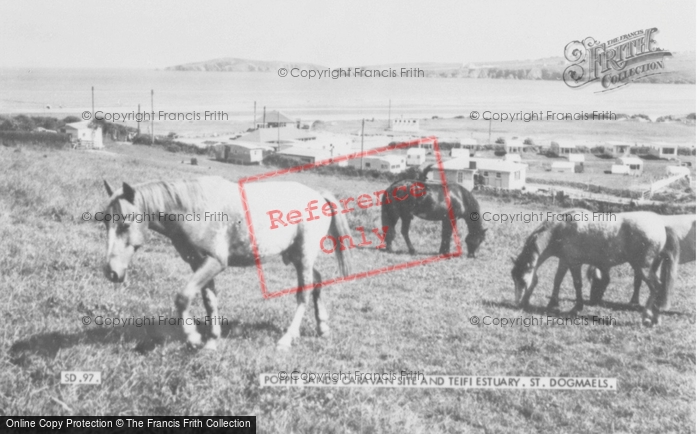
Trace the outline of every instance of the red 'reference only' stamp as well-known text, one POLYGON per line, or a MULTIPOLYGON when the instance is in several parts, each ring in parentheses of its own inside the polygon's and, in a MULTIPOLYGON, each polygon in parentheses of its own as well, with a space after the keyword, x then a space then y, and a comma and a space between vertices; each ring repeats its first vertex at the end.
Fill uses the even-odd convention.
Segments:
MULTIPOLYGON (((263 297, 267 299, 312 289, 317 286, 323 287, 338 283, 369 277, 461 256, 462 250, 447 183, 437 139, 432 136, 409 141, 311 163, 242 178, 238 181, 241 198, 246 218, 252 248, 263 297), (449 218, 453 229, 456 251, 360 272, 345 276, 324 280, 318 284, 310 283, 301 288, 296 286, 278 291, 269 291, 264 272, 245 189, 246 184, 270 179, 284 175, 311 170, 318 167, 371 156, 430 143, 431 142, 441 183, 444 191, 449 218)), ((409 186, 394 189, 395 191, 382 190, 341 199, 336 203, 330 201, 320 205, 316 200, 302 204, 295 209, 277 209, 273 206, 265 213, 270 230, 297 224, 305 219, 309 221, 324 218, 330 218, 337 214, 345 214, 353 211, 382 205, 382 201, 394 200, 399 201, 407 199, 410 195, 417 198, 425 193, 425 187, 421 182, 417 181, 409 186)), ((329 234, 320 239, 319 248, 324 254, 331 254, 337 249, 352 249, 358 247, 373 247, 383 249, 388 228, 365 228, 361 226, 355 228, 357 235, 355 241, 349 234, 335 238, 329 234)))

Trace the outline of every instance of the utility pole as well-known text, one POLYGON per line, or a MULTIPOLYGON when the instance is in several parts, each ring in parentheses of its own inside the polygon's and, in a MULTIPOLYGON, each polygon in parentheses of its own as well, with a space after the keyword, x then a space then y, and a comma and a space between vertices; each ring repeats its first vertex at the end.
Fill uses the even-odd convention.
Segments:
POLYGON ((152 110, 151 117, 151 145, 155 144, 154 143, 154 138, 155 134, 154 129, 154 106, 153 102, 154 98, 154 92, 152 88, 151 93, 151 106, 152 110))
POLYGON ((256 127, 256 112, 257 108, 256 101, 254 101, 254 110, 253 125, 253 129, 257 128, 256 127))
POLYGON ((389 107, 388 124, 388 129, 391 129, 391 98, 389 101, 389 107))
POLYGON ((92 116, 94 120, 95 112, 94 93, 94 87, 93 85, 91 89, 92 97, 92 116))
POLYGON ((138 104, 137 123, 137 135, 140 135, 141 133, 140 126, 141 120, 141 116, 140 103, 138 104))
POLYGON ((490 118, 489 121, 489 135, 488 144, 490 145, 492 143, 491 140, 491 124, 492 120, 490 118))
POLYGON ((364 162, 363 164, 364 148, 364 128, 365 120, 363 117, 362 121, 361 138, 361 156, 360 160, 361 162, 360 167, 360 171, 363 172, 364 162))

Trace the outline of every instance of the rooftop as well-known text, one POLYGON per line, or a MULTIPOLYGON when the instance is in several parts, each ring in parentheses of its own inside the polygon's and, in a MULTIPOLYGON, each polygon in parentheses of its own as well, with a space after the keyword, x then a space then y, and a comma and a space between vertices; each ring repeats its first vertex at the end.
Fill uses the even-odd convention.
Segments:
POLYGON ((223 145, 234 145, 251 150, 260 149, 273 151, 275 149, 271 146, 268 146, 260 143, 234 140, 230 142, 222 142, 223 145))
MULTIPOLYGON (((450 170, 460 170, 469 169, 470 161, 472 161, 471 157, 464 156, 456 158, 443 162, 443 169, 450 170)), ((438 170, 437 165, 433 166, 433 170, 438 170)))
POLYGON ((79 129, 93 128, 97 128, 100 126, 91 127, 91 125, 89 125, 93 122, 89 120, 85 121, 84 121, 69 123, 64 126, 68 128, 79 129))
POLYGON ((314 139, 316 136, 305 130, 293 128, 259 128, 254 131, 244 135, 240 139, 247 142, 274 143, 295 140, 307 140, 314 139))
POLYGON ((508 161, 496 159, 492 159, 474 158, 473 161, 476 161, 476 165, 477 169, 482 170, 493 171, 508 172, 512 172, 526 168, 527 166, 526 164, 518 163, 512 161, 508 161))
POLYGON ((643 160, 637 157, 621 157, 617 159, 617 162, 619 162, 623 164, 643 164, 643 160))
POLYGON ((282 113, 276 110, 272 110, 260 116, 256 119, 256 123, 295 123, 295 121, 290 118, 282 113))
POLYGON ((331 158, 330 151, 323 149, 319 149, 307 148, 292 146, 277 153, 283 155, 287 155, 307 157, 313 157, 323 159, 327 159, 331 158))

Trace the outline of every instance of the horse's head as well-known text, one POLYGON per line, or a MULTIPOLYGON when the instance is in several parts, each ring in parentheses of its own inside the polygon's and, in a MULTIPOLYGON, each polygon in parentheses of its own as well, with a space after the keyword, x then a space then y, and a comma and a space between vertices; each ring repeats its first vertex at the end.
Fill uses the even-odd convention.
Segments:
POLYGON ((467 255, 468 258, 475 258, 476 252, 481 244, 484 240, 487 229, 484 229, 479 231, 470 231, 465 239, 468 254, 467 255))
POLYGON ((536 270, 538 257, 535 252, 530 250, 530 246, 526 244, 525 248, 518 257, 512 260, 514 264, 511 274, 514 284, 515 301, 516 305, 527 304, 530 295, 537 284, 537 279, 536 270))
POLYGON ((144 228, 148 225, 136 215, 140 212, 135 203, 135 190, 125 182, 121 190, 114 192, 105 180, 105 187, 110 198, 110 202, 104 213, 104 221, 107 232, 107 247, 106 264, 104 269, 105 275, 111 282, 123 282, 133 254, 142 246, 145 237, 144 228))

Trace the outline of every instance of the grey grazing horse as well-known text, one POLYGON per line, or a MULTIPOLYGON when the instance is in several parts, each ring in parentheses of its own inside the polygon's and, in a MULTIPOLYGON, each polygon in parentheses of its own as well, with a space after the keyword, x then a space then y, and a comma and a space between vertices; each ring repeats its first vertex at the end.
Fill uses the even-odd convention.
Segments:
MULTIPOLYGON (((679 239, 680 252, 678 260, 678 265, 696 261, 696 214, 688 214, 686 215, 659 215, 666 227, 672 229, 675 234, 679 239)), ((589 266, 587 272, 587 276, 591 283, 591 302, 595 304, 601 303, 606 289, 610 281, 609 270, 589 266)), ((642 280, 642 275, 635 271, 634 278, 634 291, 630 303, 632 305, 639 305, 639 297, 642 280)), ((662 258, 659 258, 653 265, 653 271, 657 272, 662 263, 662 258)), ((672 278, 673 273, 667 277, 662 276, 662 278, 672 278)), ((669 293, 672 291, 669 285, 669 293)), ((672 285, 673 281, 668 283, 672 285)))
MULTIPOLYGON (((294 224, 272 228, 265 212, 274 209, 303 209, 304 205, 316 201, 319 205, 338 201, 329 193, 320 193, 301 184, 290 182, 254 182, 244 186, 256 242, 253 247, 249 232, 241 193, 238 185, 219 177, 205 177, 194 180, 170 182, 152 182, 131 186, 125 183, 116 191, 104 182, 110 199, 105 213, 117 217, 105 222, 108 236, 105 275, 113 282, 123 281, 132 256, 144 243, 146 229, 151 229, 171 239, 180 256, 190 265, 193 274, 183 290, 177 295, 175 304, 183 321, 183 330, 190 345, 196 348, 204 343, 193 321, 188 321, 191 300, 201 291, 208 317, 215 318, 218 314, 217 299, 213 278, 228 266, 251 266, 256 264, 256 257, 262 260, 275 255, 281 255, 285 263, 294 265, 298 275, 297 307, 292 323, 277 345, 282 349, 287 349, 298 336, 307 301, 305 287, 311 285, 318 331, 321 335, 328 333, 328 315, 321 301, 320 275, 314 266, 322 238, 328 234, 337 237, 350 234, 346 219, 339 213, 331 217, 299 221, 294 224), (133 217, 138 215, 154 217, 147 219, 133 217)), ((206 349, 215 349, 221 332, 220 324, 212 322, 205 344, 206 349)), ((341 272, 345 276, 349 275, 348 250, 338 248, 335 252, 341 272)))

